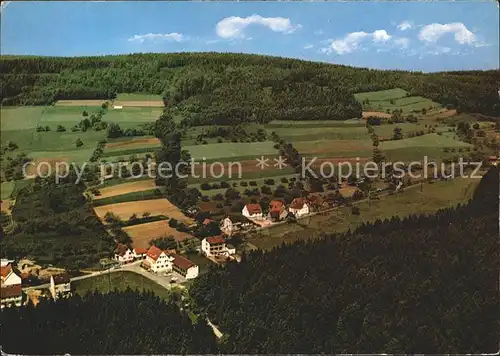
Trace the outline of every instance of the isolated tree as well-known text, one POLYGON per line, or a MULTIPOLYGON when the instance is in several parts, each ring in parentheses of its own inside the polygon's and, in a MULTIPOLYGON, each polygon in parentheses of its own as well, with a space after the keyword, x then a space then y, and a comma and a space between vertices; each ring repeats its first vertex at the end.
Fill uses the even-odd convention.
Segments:
POLYGON ((78 148, 84 145, 84 142, 79 138, 78 137, 76 141, 75 144, 76 142, 76 147, 78 148))
POLYGON ((395 127, 393 133, 393 140, 398 140, 403 139, 403 133, 401 128, 397 127, 395 127))
POLYGON ((112 123, 108 126, 107 137, 110 138, 118 138, 123 136, 123 132, 119 125, 114 123, 112 123))

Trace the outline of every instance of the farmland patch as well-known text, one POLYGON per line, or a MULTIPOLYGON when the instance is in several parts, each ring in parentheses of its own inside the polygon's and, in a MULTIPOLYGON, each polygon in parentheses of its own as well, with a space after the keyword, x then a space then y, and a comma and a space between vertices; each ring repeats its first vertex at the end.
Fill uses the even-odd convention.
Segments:
POLYGON ((130 193, 153 189, 157 187, 153 179, 149 179, 147 180, 141 180, 112 186, 99 189, 100 195, 94 197, 94 200, 97 200, 117 196, 130 193))
POLYGON ((152 222, 125 227, 123 229, 132 239, 132 243, 133 247, 145 248, 149 247, 149 240, 168 236, 172 236, 178 241, 182 241, 193 237, 190 234, 183 232, 178 231, 168 225, 168 221, 166 220, 152 222))

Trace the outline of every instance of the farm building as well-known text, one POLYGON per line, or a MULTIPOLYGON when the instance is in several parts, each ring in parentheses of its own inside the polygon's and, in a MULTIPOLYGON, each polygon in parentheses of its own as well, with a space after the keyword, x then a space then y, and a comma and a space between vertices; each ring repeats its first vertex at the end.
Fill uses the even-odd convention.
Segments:
POLYGON ((2 309, 6 307, 16 306, 20 307, 22 303, 22 296, 23 294, 21 284, 15 284, 17 285, 1 286, 0 289, 0 305, 2 309))
POLYGON ((145 248, 134 248, 132 252, 134 259, 143 259, 146 257, 147 249, 145 248))
POLYGON ((309 214, 310 210, 309 206, 305 198, 295 198, 291 203, 289 208, 289 212, 293 214, 298 218, 305 215, 309 214))
POLYGON ((122 109, 123 109, 123 106, 121 105, 115 105, 114 104, 113 109, 119 109, 117 110, 122 109))
POLYGON ((262 219, 263 217, 262 210, 259 204, 246 204, 243 209, 242 211, 242 215, 248 218, 258 219, 262 219))
POLYGON ((116 260, 120 263, 128 263, 133 261, 134 260, 134 256, 132 252, 126 245, 122 244, 118 244, 115 250, 115 260, 116 260))
POLYGON ((182 256, 175 254, 173 256, 174 258, 172 267, 174 271, 178 273, 187 279, 193 279, 197 277, 199 273, 199 267, 195 264, 189 260, 182 256))

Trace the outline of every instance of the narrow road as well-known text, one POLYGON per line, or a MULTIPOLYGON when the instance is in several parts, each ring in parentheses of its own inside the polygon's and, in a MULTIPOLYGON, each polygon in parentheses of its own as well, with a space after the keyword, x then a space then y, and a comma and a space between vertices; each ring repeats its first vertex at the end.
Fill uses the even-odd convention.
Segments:
POLYGON ((208 324, 212 329, 215 335, 218 339, 221 339, 223 335, 221 331, 215 325, 211 323, 211 321, 207 318, 206 320, 208 324))

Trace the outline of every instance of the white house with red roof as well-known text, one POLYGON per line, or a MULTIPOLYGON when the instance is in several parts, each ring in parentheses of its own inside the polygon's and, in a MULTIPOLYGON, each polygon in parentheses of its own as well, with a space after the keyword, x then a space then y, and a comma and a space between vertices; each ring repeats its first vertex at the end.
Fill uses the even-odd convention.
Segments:
POLYGON ((269 218, 275 221, 278 221, 283 219, 287 217, 288 212, 283 202, 279 200, 271 200, 269 206, 269 218))
POLYGON ((225 240, 221 235, 215 236, 205 238, 202 240, 201 247, 202 252, 208 257, 215 256, 227 256, 235 254, 235 249, 227 246, 225 240))
POLYGON ((199 267, 191 261, 180 255, 175 254, 173 255, 174 259, 172 265, 172 270, 181 275, 187 279, 193 279, 197 277, 199 273, 199 267))
POLYGON ((146 258, 146 256, 148 249, 144 248, 140 248, 136 247, 132 250, 132 252, 134 259, 138 260, 146 258))
POLYGON ((296 218, 298 218, 302 216, 307 215, 310 213, 310 208, 305 198, 295 198, 291 203, 288 209, 290 213, 294 214, 296 218))
POLYGON ((242 211, 242 215, 248 218, 257 219, 262 219, 263 215, 262 210, 260 204, 246 204, 243 209, 242 211))
POLYGON ((146 254, 146 257, 143 263, 144 266, 153 272, 157 273, 160 272, 164 272, 171 271, 173 263, 174 258, 171 253, 164 251, 153 245, 149 249, 146 254))
POLYGON ((119 262, 123 264, 124 263, 128 263, 133 261, 134 260, 134 256, 131 250, 126 245, 122 244, 118 244, 115 250, 115 259, 119 262))
POLYGON ((1 278, 0 283, 0 306, 1 308, 13 306, 21 306, 22 302, 22 298, 23 294, 21 284, 21 277, 16 274, 11 265, 10 262, 4 263, 3 260, 0 269, 0 274, 1 278))

